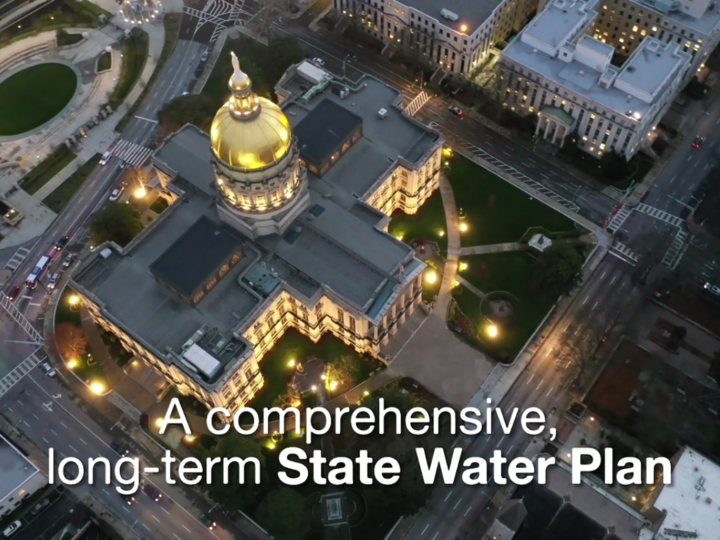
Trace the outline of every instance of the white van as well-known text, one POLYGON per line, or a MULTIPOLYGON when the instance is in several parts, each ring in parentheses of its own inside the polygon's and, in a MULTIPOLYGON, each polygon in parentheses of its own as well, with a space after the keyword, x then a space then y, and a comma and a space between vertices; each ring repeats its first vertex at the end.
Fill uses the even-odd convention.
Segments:
POLYGON ((112 154, 110 151, 106 151, 102 156, 100 162, 98 163, 102 166, 106 165, 109 161, 112 156, 112 154))

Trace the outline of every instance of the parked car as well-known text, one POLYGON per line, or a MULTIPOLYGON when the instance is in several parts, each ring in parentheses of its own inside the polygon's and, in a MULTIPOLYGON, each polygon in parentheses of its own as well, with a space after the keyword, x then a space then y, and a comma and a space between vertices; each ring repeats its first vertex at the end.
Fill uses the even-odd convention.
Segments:
POLYGON ((208 60, 209 55, 209 51, 207 50, 205 50, 202 55, 201 58, 201 62, 204 62, 208 60))
POLYGON ((17 285, 16 284, 11 290, 8 295, 8 299, 13 302, 19 295, 21 291, 21 286, 17 285))
POLYGON ((102 166, 106 165, 108 163, 112 156, 112 152, 110 151, 106 151, 102 156, 100 162, 98 163, 102 166))
POLYGON ((64 236, 64 237, 60 239, 54 244, 54 248, 59 251, 60 251, 65 247, 66 247, 70 239, 70 236, 64 236))
POLYGON ((50 277, 47 287, 48 290, 54 290, 56 287, 60 277, 60 273, 53 273, 50 277))
POLYGON ((5 537, 9 537, 15 533, 22 525, 22 522, 19 520, 17 520, 11 524, 5 529, 4 528, 3 535, 5 537))
POLYGON ((319 66, 324 66, 325 64, 325 62, 322 58, 318 57, 313 57, 311 61, 319 66))
POLYGON ((50 503, 49 499, 45 498, 36 505, 30 512, 30 516, 35 516, 39 514, 45 508, 50 505, 50 503))
POLYGON ((117 201, 123 192, 124 190, 124 186, 120 186, 122 187, 114 189, 113 190, 110 195, 109 200, 112 201, 117 201))
POLYGON ((144 486, 144 492, 154 500, 158 502, 162 499, 162 495, 156 487, 149 483, 144 486))
POLYGON ((210 517, 203 513, 199 517, 200 521, 210 530, 213 530, 216 526, 216 524, 210 517))
POLYGON ((41 364, 43 370, 46 374, 47 376, 53 378, 56 374, 56 372, 49 362, 46 361, 41 364))
POLYGON ((720 287, 719 287, 708 282, 706 282, 703 287, 705 290, 715 295, 720 296, 720 287))
POLYGON ((111 449, 115 452, 122 457, 129 455, 129 450, 123 446, 123 445, 116 441, 111 441, 110 446, 111 449))
POLYGON ((700 148, 702 144, 705 140, 705 138, 698 135, 694 140, 692 144, 692 147, 695 148, 700 148))
POLYGON ((74 262, 77 257, 77 253, 69 253, 65 258, 63 261, 62 266, 63 268, 67 268, 74 262))
POLYGON ((456 106, 451 105, 448 108, 449 111, 456 116, 460 117, 464 114, 463 110, 456 106))

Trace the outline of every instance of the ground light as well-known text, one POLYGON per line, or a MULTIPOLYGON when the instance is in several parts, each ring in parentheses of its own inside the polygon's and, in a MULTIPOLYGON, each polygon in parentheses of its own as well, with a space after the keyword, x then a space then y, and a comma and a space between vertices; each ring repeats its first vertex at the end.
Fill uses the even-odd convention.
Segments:
POLYGON ((162 426, 163 422, 163 419, 161 418, 157 418, 155 422, 155 424, 158 428, 162 426))
POLYGON ((330 389, 331 391, 335 391, 337 389, 338 385, 338 381, 335 380, 330 383, 330 389))
POLYGON ((78 362, 76 359, 72 359, 67 362, 67 366, 69 369, 73 369, 78 366, 78 362))
POLYGON ((467 270, 468 266, 469 265, 465 262, 461 262, 459 265, 459 270, 461 271, 463 271, 467 270))
POLYGON ((195 441, 196 438, 195 435, 191 434, 187 434, 184 438, 186 441, 191 443, 191 442, 195 441))
POLYGON ((80 297, 77 295, 71 295, 68 300, 68 301, 71 306, 76 306, 80 301, 80 297))
POLYGON ((461 232, 465 232, 468 230, 468 226, 467 223, 461 223, 459 227, 459 228, 461 232))
POLYGON ((440 237, 443 237, 445 233, 443 230, 440 230, 438 234, 439 234, 440 237))
POLYGON ((292 368, 293 367, 295 367, 296 363, 295 359, 290 359, 288 362, 288 366, 292 368))
POLYGON ((134 196, 137 198, 143 198, 147 195, 147 191, 144 186, 139 187, 136 191, 135 189, 134 196))
POLYGON ((437 280, 437 276, 436 272, 432 271, 430 271, 426 273, 425 278, 426 282, 430 284, 434 284, 437 280))
POLYGON ((489 324, 486 330, 489 337, 493 338, 497 337, 498 333, 498 329, 496 325, 490 325, 489 324))
POLYGON ((98 382, 93 382, 95 383, 91 383, 90 387, 93 392, 98 395, 102 394, 105 390, 105 386, 102 383, 98 382))

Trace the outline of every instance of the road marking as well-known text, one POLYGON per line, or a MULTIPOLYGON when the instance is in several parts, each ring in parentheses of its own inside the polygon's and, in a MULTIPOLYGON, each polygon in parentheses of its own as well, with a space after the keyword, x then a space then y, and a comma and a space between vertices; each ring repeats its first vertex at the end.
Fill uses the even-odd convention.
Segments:
POLYGON ((439 532, 440 531, 436 532, 432 539, 433 540, 435 540, 437 537, 439 533, 439 532))
POLYGON ((506 156, 512 157, 512 154, 511 154, 507 152, 503 152, 503 154, 508 155, 506 156))
POLYGON ((454 490, 451 490, 445 498, 444 501, 445 503, 451 495, 454 490))
POLYGON ((426 524, 426 525, 422 532, 421 531, 421 536, 424 535, 424 534, 429 526, 429 524, 426 524))
POLYGON ((151 119, 139 116, 135 116, 135 118, 137 118, 141 120, 153 123, 158 123, 158 121, 156 120, 151 119))
POLYGON ((552 352, 553 348, 554 347, 551 347, 546 354, 545 357, 550 356, 548 355, 552 352))
POLYGON ((68 446, 73 450, 73 451, 77 453, 78 452, 77 449, 76 449, 71 445, 68 446))
POLYGON ((463 517, 467 516, 467 515, 470 511, 472 507, 471 505, 466 511, 463 516, 463 517))
POLYGON ((182 540, 181 538, 174 533, 173 532, 173 537, 174 535, 177 539, 178 537, 178 540, 182 540))
POLYGON ((21 297, 24 299, 30 299, 34 298, 30 295, 25 295, 21 297))
POLYGON ((13 409, 9 407, 6 408, 12 413, 14 413, 13 409))
POLYGON ((148 526, 143 523, 142 525, 148 530, 151 530, 148 526))
POLYGON ((151 517, 157 521, 160 522, 160 520, 155 516, 151 514, 151 517))
POLYGON ((506 453, 506 455, 509 455, 514 446, 515 445, 511 445, 511 448, 510 446, 506 453))
POLYGON ((716 124, 716 125, 720 123, 720 119, 718 119, 715 124, 716 124))
POLYGON ((39 420, 40 419, 37 415, 36 416, 33 412, 32 415, 34 418, 39 420))
POLYGON ((60 421, 60 423, 63 427, 67 428, 68 427, 65 423, 64 425, 64 422, 60 421))
POLYGON ((15 401, 22 406, 24 406, 24 403, 18 399, 18 400, 15 401))
POLYGON ((108 495, 110 495, 109 491, 108 491, 104 488, 102 488, 102 491, 108 495))
POLYGON ((687 162, 691 161, 693 156, 691 156, 693 155, 689 156, 687 160, 686 160, 687 162))
POLYGON ((582 303, 583 306, 587 301, 589 298, 589 294, 582 303))
POLYGON ((563 332, 567 330, 569 328, 570 324, 569 322, 564 329, 563 332))
POLYGON ((579 333, 580 327, 578 327, 573 334, 573 335, 577 335, 578 331, 579 333))
POLYGON ((536 388, 537 391, 543 383, 544 381, 544 379, 542 379, 536 388))
POLYGON ((566 365, 565 368, 566 369, 570 366, 571 360, 569 360, 566 365))
POLYGON ((610 284, 612 285, 616 280, 617 278, 617 276, 614 276, 610 284))
POLYGON ((501 444, 505 437, 505 435, 503 435, 499 441, 495 448, 498 448, 500 444, 501 444))
POLYGON ((56 431, 51 428, 50 430, 53 434, 58 435, 56 431))
POLYGON ((168 515, 169 513, 169 511, 168 511, 164 508, 161 507, 161 509, 167 513, 168 515))
POLYGON ((29 427, 30 427, 30 424, 23 420, 23 423, 29 427))
POLYGON ((531 375, 526 384, 529 384, 533 378, 534 377, 534 373, 532 374, 531 375))
POLYGON ((596 307, 598 303, 597 300, 591 309, 592 310, 594 310, 596 307))
POLYGON ((461 497, 453 508, 454 509, 456 509, 462 500, 462 499, 461 497))
POLYGON ((49 442, 46 438, 42 437, 42 439, 45 443, 49 444, 49 442))
POLYGON ((673 183, 676 178, 676 174, 675 176, 673 176, 669 182, 669 183, 673 183))
POLYGON ((84 439, 78 437, 78 438, 83 444, 87 445, 87 442, 83 440, 84 439))
POLYGON ((191 530, 184 525, 182 525, 184 529, 185 528, 188 532, 191 532, 191 530))
POLYGON ((126 512, 130 513, 128 509, 126 508, 128 507, 123 506, 123 508, 126 512))
POLYGON ((31 303, 33 302, 29 303, 29 306, 39 307, 43 304, 39 303, 31 303))
POLYGON ((620 290, 621 289, 625 286, 625 282, 623 281, 620 286, 620 290))
POLYGON ((606 271, 604 271, 600 277, 601 281, 603 279, 606 274, 606 271))
POLYGON ((554 387, 551 387, 547 394, 546 393, 546 397, 549 396, 552 391, 554 387))

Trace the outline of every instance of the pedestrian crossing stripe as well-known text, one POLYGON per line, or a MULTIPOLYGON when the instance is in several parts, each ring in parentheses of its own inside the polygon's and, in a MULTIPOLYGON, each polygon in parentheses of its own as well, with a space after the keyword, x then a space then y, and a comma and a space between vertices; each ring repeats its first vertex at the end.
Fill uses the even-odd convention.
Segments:
POLYGON ((131 166, 136 167, 142 166, 152 154, 154 150, 123 139, 121 139, 114 148, 113 154, 131 166))
POLYGON ((640 212, 670 224, 671 225, 679 227, 684 223, 684 220, 680 218, 662 210, 650 206, 642 203, 635 208, 640 212))

